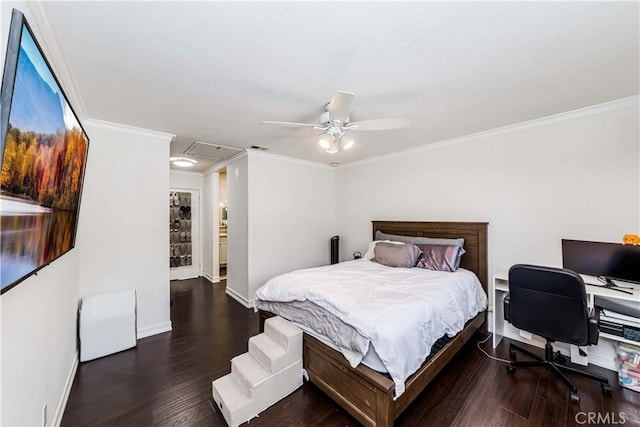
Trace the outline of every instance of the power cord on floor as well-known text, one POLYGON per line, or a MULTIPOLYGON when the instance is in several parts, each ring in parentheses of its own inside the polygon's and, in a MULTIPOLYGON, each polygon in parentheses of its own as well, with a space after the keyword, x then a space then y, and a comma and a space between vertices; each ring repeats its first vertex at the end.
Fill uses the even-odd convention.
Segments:
POLYGON ((504 363, 510 363, 511 361, 509 360, 498 358, 494 356, 489 355, 485 350, 480 347, 480 344, 484 344, 485 343, 492 337, 493 333, 489 333, 489 334, 486 338, 482 340, 477 342, 477 347, 484 355, 490 359, 504 363))

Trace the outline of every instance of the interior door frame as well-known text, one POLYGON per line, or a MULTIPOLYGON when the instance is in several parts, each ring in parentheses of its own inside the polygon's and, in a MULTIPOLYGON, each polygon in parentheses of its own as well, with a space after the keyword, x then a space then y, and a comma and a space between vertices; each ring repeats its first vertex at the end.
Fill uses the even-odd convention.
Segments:
MULTIPOLYGON (((170 187, 168 192, 191 192, 192 205, 193 207, 193 200, 196 199, 198 204, 197 213, 198 217, 197 222, 198 231, 197 236, 197 240, 192 239, 192 244, 195 240, 197 244, 197 266, 194 261, 191 267, 186 266, 182 267, 170 268, 170 280, 181 280, 200 277, 202 273, 203 242, 202 237, 203 232, 202 225, 202 206, 201 191, 200 189, 176 187, 170 187)), ((192 237, 193 235, 193 222, 192 224, 192 237)), ((192 255, 196 253, 194 249, 192 255)), ((192 256, 192 262, 194 257, 192 256)))

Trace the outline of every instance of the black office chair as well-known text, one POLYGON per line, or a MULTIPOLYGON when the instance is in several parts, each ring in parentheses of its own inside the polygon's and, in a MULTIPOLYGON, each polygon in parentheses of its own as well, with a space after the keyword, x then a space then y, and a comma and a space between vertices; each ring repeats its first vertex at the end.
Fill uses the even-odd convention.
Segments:
POLYGON ((580 401, 576 388, 562 371, 568 372, 599 381, 603 391, 609 393, 611 389, 607 379, 566 366, 566 359, 559 352, 553 353, 552 342, 557 341, 582 346, 598 343, 599 311, 587 308, 587 299, 584 282, 576 272, 564 269, 520 264, 512 266, 509 272, 509 293, 504 300, 504 318, 517 328, 540 336, 546 339, 544 359, 514 344, 510 344, 509 349, 511 358, 515 358, 515 350, 530 356, 535 361, 511 361, 507 367, 508 373, 514 373, 517 367, 543 366, 548 368, 566 384, 571 392, 571 401, 576 403, 580 401))

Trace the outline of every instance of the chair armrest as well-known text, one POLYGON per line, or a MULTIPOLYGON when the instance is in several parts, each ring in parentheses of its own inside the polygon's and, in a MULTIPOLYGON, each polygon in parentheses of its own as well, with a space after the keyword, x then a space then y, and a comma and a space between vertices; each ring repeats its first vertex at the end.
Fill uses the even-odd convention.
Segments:
POLYGON ((599 332, 600 310, 594 307, 592 307, 589 312, 589 322, 588 326, 589 330, 589 345, 594 345, 598 344, 599 332))
POLYGON ((503 306, 504 320, 510 322, 510 296, 511 295, 507 294, 504 299, 503 302, 503 306))

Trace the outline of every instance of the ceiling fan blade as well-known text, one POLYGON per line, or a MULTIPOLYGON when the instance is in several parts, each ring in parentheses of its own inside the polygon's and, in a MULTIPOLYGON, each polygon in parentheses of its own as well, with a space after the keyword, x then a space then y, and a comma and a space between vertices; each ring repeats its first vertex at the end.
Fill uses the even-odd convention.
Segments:
POLYGON ((316 124, 298 123, 290 122, 268 121, 262 121, 261 124, 274 125, 278 126, 291 127, 318 127, 318 125, 316 124))
POLYGON ((354 94, 342 91, 337 91, 330 102, 328 106, 328 111, 330 112, 330 116, 331 120, 338 120, 341 122, 346 122, 349 116, 353 103, 355 96, 354 94))
POLYGON ((381 130, 405 128, 411 126, 411 119, 405 118, 390 118, 386 119, 377 119, 367 120, 349 123, 346 129, 356 131, 376 131, 381 130))

